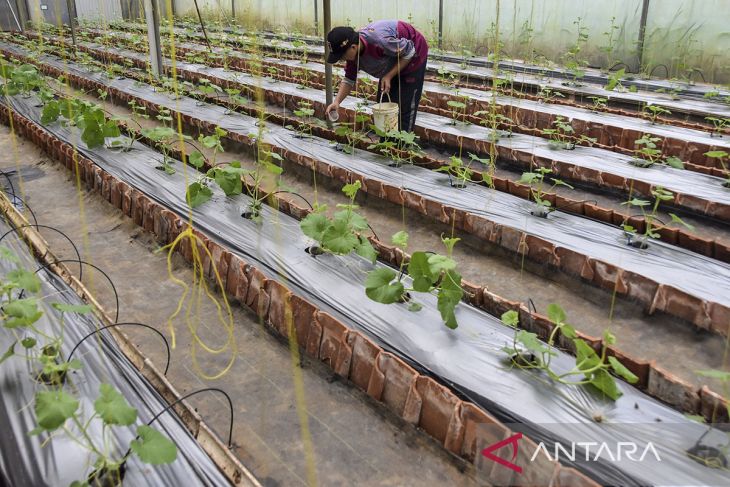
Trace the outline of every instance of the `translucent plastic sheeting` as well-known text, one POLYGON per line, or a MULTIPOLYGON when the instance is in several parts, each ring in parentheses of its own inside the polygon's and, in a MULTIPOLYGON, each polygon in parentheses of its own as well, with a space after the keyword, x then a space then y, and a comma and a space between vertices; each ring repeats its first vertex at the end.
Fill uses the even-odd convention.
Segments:
MULTIPOLYGON (((589 388, 562 386, 541 375, 508 367, 502 347, 512 342, 512 332, 496 318, 464 303, 458 305, 455 313, 460 326, 453 331, 444 326, 433 294, 413 296, 424 308, 415 314, 405 304, 385 305, 368 300, 364 291, 365 274, 375 267, 357 255, 312 257, 304 251, 312 242, 303 235, 296 220, 264 205, 260 224, 239 216, 252 202, 247 196, 225 197, 218 188, 213 188, 213 199, 192 211, 195 227, 260 270, 269 278, 276 279, 300 296, 366 334, 419 369, 442 380, 504 421, 526 423, 533 437, 578 441, 590 435, 591 441, 652 441, 663 449, 661 464, 627 462, 620 465, 576 459, 575 464, 602 483, 614 485, 668 485, 723 484, 723 474, 694 462, 683 454, 707 428, 688 420, 681 414, 620 381, 618 386, 624 395, 615 402, 603 398, 589 388), (613 423, 653 423, 658 421, 674 425, 683 434, 645 434, 630 428, 617 429, 609 427, 613 423), (603 417, 603 423, 594 423, 591 418, 598 411, 603 417)), ((185 219, 189 211, 185 199, 185 178, 180 167, 174 175, 163 175, 157 168, 163 156, 137 143, 132 152, 120 153, 104 148, 86 149, 75 129, 55 123, 45 127, 53 134, 76 145, 81 153, 92 159, 97 165, 185 219)), ((38 101, 14 97, 10 101, 20 114, 36 121, 40 120, 40 109, 33 106, 38 101)), ((558 351, 553 363, 558 371, 570 370, 575 359, 558 351)), ((380 166, 386 172, 392 168, 380 166)))
MULTIPOLYGON (((358 150, 352 156, 335 150, 329 141, 315 137, 303 139, 293 137, 294 132, 279 126, 267 124, 263 141, 297 154, 301 154, 425 196, 431 200, 481 216, 498 224, 514 228, 564 247, 651 279, 658 283, 673 287, 704 300, 730 306, 730 265, 659 241, 652 241, 648 249, 642 250, 627 246, 623 230, 605 224, 558 211, 554 212, 546 219, 531 216, 532 202, 479 185, 469 184, 463 189, 451 189, 447 175, 415 166, 389 167, 390 160, 374 153, 358 150)), ((40 60, 52 66, 108 85, 151 101, 172 110, 209 121, 227 131, 245 136, 258 133, 257 119, 237 113, 227 114, 224 107, 207 104, 203 105, 185 96, 174 101, 168 94, 155 92, 149 85, 138 85, 130 79, 109 80, 105 75, 91 72, 74 64, 60 61, 54 56, 41 56, 40 60)), ((541 149, 517 135, 503 142, 517 148, 522 143, 539 154, 553 153, 544 142, 541 149)), ((593 149, 561 151, 561 153, 575 153, 574 157, 584 156, 585 164, 606 165, 605 159, 587 157, 593 149)), ((671 183, 672 168, 649 168, 647 173, 671 183)), ((457 128, 439 125, 439 130, 455 130, 467 135, 481 129, 475 126, 457 128)), ((719 180, 710 176, 683 171, 682 177, 689 181, 695 177, 719 180)), ((730 191, 720 191, 719 197, 725 197, 730 203, 730 191)), ((430 118, 424 116, 419 123, 429 123, 430 118)), ((271 81, 263 79, 265 85, 271 81)))
MULTIPOLYGON (((11 357, 0 366, 0 423, 4 426, 0 441, 0 484, 11 486, 68 486, 75 480, 84 480, 93 469, 95 455, 79 446, 63 433, 57 434, 45 445, 40 445, 49 435, 29 436, 29 432, 37 426, 33 405, 35 393, 48 388, 34 381, 33 375, 39 373, 32 364, 21 357, 11 357)), ((168 404, 139 373, 123 354, 107 330, 98 334, 101 341, 89 338, 77 351, 74 357, 80 359, 84 367, 70 375, 64 387, 78 399, 82 418, 91 417, 101 383, 113 385, 138 412, 138 421, 130 427, 117 426, 110 428, 108 437, 114 458, 121 458, 135 436, 136 426, 147 423, 168 404)), ((169 465, 152 466, 142 463, 135 454, 127 460, 124 486, 154 485, 185 486, 191 485, 212 486, 229 485, 227 480, 172 410, 164 414, 152 425, 177 444, 178 458, 169 465)), ((42 282, 42 290, 36 295, 46 297, 38 303, 44 313, 35 326, 44 333, 54 336, 64 333, 61 355, 67 357, 74 345, 87 334, 103 325, 91 314, 64 313, 62 325, 61 314, 49 303, 84 304, 70 287, 50 271, 42 270, 37 273, 42 282)), ((20 266, 32 272, 41 266, 28 253, 28 248, 11 234, 0 245, 10 248, 21 260, 20 266)), ((89 426, 88 433, 99 445, 103 444, 101 421, 96 419, 89 426)), ((5 351, 16 338, 10 330, 0 328, 0 349, 5 351)), ((0 259, 0 274, 5 275, 18 266, 4 259, 0 259)), ((4 233, 10 228, 2 221, 0 231, 4 233)), ((69 426, 75 435, 80 435, 76 427, 69 426)), ((16 352, 23 348, 18 344, 16 352)))
MULTIPOLYGON (((617 175, 627 178, 645 182, 653 186, 661 186, 671 191, 698 197, 704 200, 730 205, 730 190, 722 186, 724 179, 692 171, 681 170, 658 164, 647 168, 639 168, 629 163, 634 158, 604 149, 579 146, 572 150, 557 150, 550 148, 549 139, 523 134, 514 134, 510 137, 503 137, 498 140, 497 146, 532 153, 538 157, 617 175)), ((228 80, 255 88, 259 86, 265 89, 317 102, 322 102, 321 90, 299 87, 295 84, 266 78, 257 79, 249 75, 214 67, 177 60, 176 69, 213 76, 223 80, 228 80)), ((478 140, 490 140, 491 129, 473 124, 469 125, 463 124, 451 125, 452 119, 431 113, 420 112, 416 121, 416 127, 433 130, 478 140)), ((370 114, 370 107, 364 106, 365 100, 349 96, 340 106, 354 111, 360 103, 362 112, 370 114)), ((143 55, 129 50, 110 48, 103 49, 122 56, 142 59, 143 55)), ((172 63, 166 59, 162 62, 168 67, 172 63)), ((665 130, 665 134, 673 131, 665 130)))
MULTIPOLYGON (((649 121, 634 117, 594 111, 578 106, 552 104, 506 96, 497 95, 496 100, 497 105, 546 113, 551 115, 564 117, 570 121, 576 119, 588 121, 593 123, 619 127, 653 135, 703 144, 730 151, 730 138, 712 137, 709 132, 659 123, 653 124, 649 121)), ((455 90, 437 82, 424 82, 424 92, 453 95, 466 96, 473 100, 490 103, 494 96, 494 92, 476 89, 462 88, 455 90)), ((263 57, 261 61, 288 66, 295 69, 306 69, 324 74, 324 64, 312 62, 303 63, 298 60, 282 59, 271 57, 263 57)), ((93 49, 108 50, 133 59, 146 60, 146 56, 138 52, 105 46, 100 43, 78 43, 93 49)), ((207 48, 198 44, 186 43, 176 43, 179 48, 195 50, 208 56, 207 48)), ((221 48, 213 47, 214 52, 244 59, 251 59, 251 56, 244 53, 228 52, 221 48)), ((234 72, 226 71, 227 76, 219 75, 216 71, 216 76, 227 79, 241 78, 242 74, 234 72)), ((196 64, 186 63, 178 59, 176 67, 186 69, 190 66, 201 66, 196 64)), ((375 80, 364 72, 359 75, 375 80)), ((319 99, 321 99, 321 90, 316 90, 319 99)), ((117 33, 128 39, 129 34, 117 33)), ((62 39, 54 36, 50 39, 62 39)), ((281 89, 278 84, 276 89, 281 89)), ((206 68, 198 67, 198 70, 206 68)))
MULTIPOLYGON (((563 85, 561 79, 546 79, 540 76, 540 67, 535 70, 517 70, 509 76, 501 72, 496 72, 491 68, 468 64, 464 67, 459 57, 454 57, 452 62, 445 59, 439 59, 430 52, 428 71, 435 72, 442 68, 452 73, 477 79, 488 80, 496 78, 541 89, 545 87, 550 88, 555 91, 568 92, 576 96, 586 98, 590 96, 598 96, 612 100, 629 102, 633 104, 642 104, 646 103, 664 106, 679 112, 720 117, 730 117, 730 107, 721 104, 705 101, 699 93, 692 95, 701 99, 692 99, 672 100, 665 95, 651 93, 646 91, 638 93, 611 91, 607 90, 602 86, 569 86, 563 85)), ((292 42, 280 41, 275 45, 285 51, 305 53, 322 58, 324 54, 322 45, 296 46, 292 42)), ((202 34, 187 32, 183 29, 175 28, 175 35, 203 39, 202 34)), ((210 33, 209 37, 233 40, 231 35, 210 33)), ((667 90, 675 87, 667 82, 667 90)), ((105 33, 97 29, 91 29, 103 35, 105 33)), ((628 86, 633 83, 628 81, 624 84, 628 86)), ((507 69, 506 65, 501 65, 501 69, 507 69)), ((273 43, 263 46, 269 48, 273 43)))
MULTIPOLYGON (((627 79, 635 75, 627 73, 622 81, 625 86, 634 86, 642 90, 655 90, 664 89, 668 90, 679 89, 682 96, 704 97, 707 93, 716 92, 720 98, 730 96, 730 92, 722 87, 699 83, 675 82, 668 80, 656 78, 642 79, 627 79)), ((547 67, 528 64, 522 61, 514 60, 503 60, 499 62, 499 69, 517 72, 568 79, 572 79, 571 72, 554 67, 547 67)), ((429 59, 459 63, 464 63, 469 66, 493 68, 495 63, 488 58, 481 56, 463 57, 454 52, 444 51, 440 53, 432 50, 429 54, 429 59)), ((302 35, 289 35, 281 33, 263 32, 262 35, 267 38, 292 42, 297 40, 306 42, 313 45, 322 45, 322 38, 302 35)), ((584 68, 585 75, 580 81, 597 84, 605 85, 609 79, 606 73, 594 68, 584 68)), ((223 28, 219 30, 233 35, 233 28, 223 28)), ((128 23, 129 28, 140 29, 141 25, 128 23)), ((210 31, 216 32, 217 28, 209 26, 210 31)))

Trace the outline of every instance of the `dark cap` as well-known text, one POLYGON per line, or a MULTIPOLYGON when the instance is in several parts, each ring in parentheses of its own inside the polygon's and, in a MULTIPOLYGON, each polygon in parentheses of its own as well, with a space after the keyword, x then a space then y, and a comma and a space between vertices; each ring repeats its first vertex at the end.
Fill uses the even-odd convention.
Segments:
POLYGON ((327 59, 327 63, 333 64, 339 61, 349 47, 359 42, 359 34, 351 27, 335 27, 327 34, 327 40, 330 49, 330 53, 327 59))

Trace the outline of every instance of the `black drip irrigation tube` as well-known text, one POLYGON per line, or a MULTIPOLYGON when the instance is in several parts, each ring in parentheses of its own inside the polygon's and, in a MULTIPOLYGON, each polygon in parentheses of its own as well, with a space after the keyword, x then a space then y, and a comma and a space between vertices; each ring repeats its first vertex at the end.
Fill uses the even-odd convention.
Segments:
POLYGON ((121 323, 115 323, 101 327, 85 335, 82 339, 78 341, 69 354, 66 362, 70 362, 72 357, 75 352, 84 341, 90 337, 106 329, 121 326, 138 326, 146 328, 157 334, 163 341, 165 345, 167 356, 166 364, 163 375, 166 375, 169 369, 171 359, 171 355, 169 343, 166 337, 157 329, 147 324, 134 322, 125 322, 121 323))
MULTIPOLYGON (((205 392, 217 392, 223 395, 227 400, 229 407, 229 426, 227 447, 231 449, 233 448, 232 441, 233 419, 233 406, 231 398, 226 392, 219 388, 213 387, 200 389, 187 394, 181 397, 169 404, 162 410, 155 415, 151 420, 147 422, 147 426, 149 426, 159 418, 163 414, 184 400, 192 396, 205 392)), ((127 459, 131 451, 131 446, 125 454, 123 458, 127 459)))
POLYGON ((70 243, 74 250, 78 259, 74 260, 79 262, 79 279, 83 278, 83 270, 81 258, 80 253, 78 249, 73 240, 60 230, 56 228, 51 226, 38 224, 35 224, 28 224, 15 227, 8 231, 0 237, 0 243, 7 236, 12 233, 14 233, 23 228, 31 227, 40 228, 44 228, 52 230, 60 234, 70 243))
MULTIPOLYGON (((119 315, 119 298, 117 290, 113 282, 106 272, 105 273, 102 269, 95 265, 86 261, 78 259, 60 259, 50 263, 44 264, 33 272, 35 274, 51 265, 70 262, 75 262, 80 264, 87 265, 93 268, 102 274, 107 280, 110 284, 115 297, 116 312, 115 315, 115 322, 118 321, 119 315)), ((22 298, 22 291, 21 296, 22 298)))

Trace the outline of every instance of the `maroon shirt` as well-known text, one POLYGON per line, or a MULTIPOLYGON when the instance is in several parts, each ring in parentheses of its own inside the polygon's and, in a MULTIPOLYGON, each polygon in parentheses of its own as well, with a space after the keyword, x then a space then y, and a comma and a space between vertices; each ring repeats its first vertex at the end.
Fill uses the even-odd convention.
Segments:
POLYGON ((382 78, 399 60, 410 59, 410 63, 402 70, 400 74, 406 74, 416 71, 426 62, 428 54, 428 45, 425 37, 411 25, 405 22, 392 20, 382 20, 371 23, 359 31, 361 42, 364 47, 357 60, 353 61, 347 61, 345 68, 345 82, 352 84, 356 82, 358 68, 377 78, 382 78))

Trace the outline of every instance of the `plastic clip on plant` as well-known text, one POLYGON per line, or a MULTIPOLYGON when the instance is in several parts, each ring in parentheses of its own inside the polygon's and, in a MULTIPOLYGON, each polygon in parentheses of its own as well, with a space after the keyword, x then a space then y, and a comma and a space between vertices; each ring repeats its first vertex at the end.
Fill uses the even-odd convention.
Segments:
MULTIPOLYGON (((631 383, 637 382, 638 378, 617 359, 607 355, 607 347, 616 343, 616 338, 608 330, 604 331, 600 354, 584 340, 577 337, 575 329, 566 323, 567 317, 565 312, 558 304, 550 304, 547 308, 548 317, 554 325, 546 342, 541 341, 537 334, 523 330, 516 330, 519 323, 519 312, 511 310, 502 315, 501 320, 506 325, 515 329, 512 345, 501 348, 507 355, 511 364, 519 369, 545 373, 552 380, 559 383, 572 386, 590 385, 602 394, 615 401, 622 395, 611 372, 631 383), (575 364, 572 369, 565 371, 553 370, 552 359, 557 356, 555 342, 559 333, 574 344, 576 353, 575 364)), ((594 421, 602 422, 602 417, 594 417, 594 421)))
POLYGON ((329 253, 337 255, 346 255, 354 251, 371 262, 375 262, 377 253, 367 238, 361 234, 368 230, 369 226, 366 219, 355 211, 359 207, 354 202, 361 185, 360 180, 344 185, 342 191, 350 200, 350 204, 338 204, 337 206, 340 210, 331 217, 326 215, 327 205, 318 206, 300 222, 300 227, 304 234, 317 242, 318 246, 307 248, 307 252, 314 256, 329 253))
MULTIPOLYGON (((365 291, 367 296, 374 301, 385 304, 409 302, 409 310, 416 312, 422 309, 422 305, 414 301, 410 294, 411 291, 437 295, 437 307, 446 326, 452 329, 458 328, 458 323, 455 314, 455 309, 463 296, 463 290, 461 286, 461 276, 456 269, 456 263, 452 257, 454 245, 461 239, 455 238, 441 237, 447 251, 446 256, 430 252, 417 251, 413 253, 407 266, 403 260, 398 271, 387 267, 376 268, 368 274, 365 283, 365 291), (411 287, 407 289, 402 281, 406 271, 411 280, 411 287)), ((408 245, 408 233, 401 231, 392 236, 392 242, 405 253, 408 245)))
POLYGON ((564 186, 568 188, 573 189, 571 185, 557 178, 548 178, 553 182, 549 189, 545 190, 545 179, 547 175, 552 173, 552 169, 544 167, 539 167, 533 172, 524 172, 518 182, 530 185, 530 193, 536 205, 535 209, 531 211, 532 215, 546 219, 549 213, 556 210, 552 206, 549 200, 545 199, 545 194, 552 191, 558 186, 564 186))

